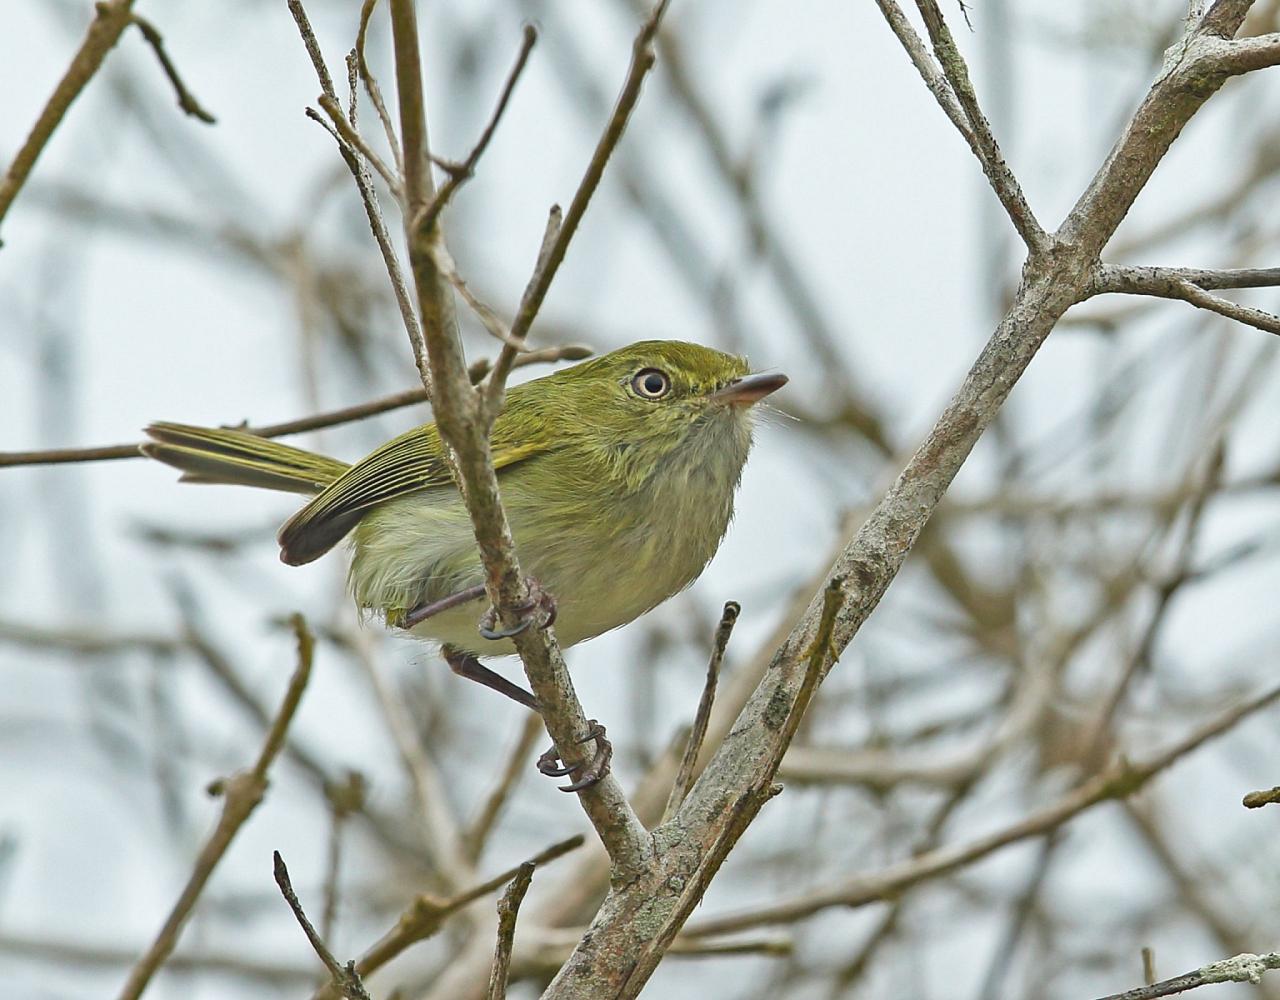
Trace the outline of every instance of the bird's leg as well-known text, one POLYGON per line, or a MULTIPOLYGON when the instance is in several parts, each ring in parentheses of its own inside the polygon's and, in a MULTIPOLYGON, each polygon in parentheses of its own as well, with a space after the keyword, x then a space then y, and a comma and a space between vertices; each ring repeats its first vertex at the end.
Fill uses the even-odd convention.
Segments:
POLYGON ((605 727, 594 719, 588 721, 588 733, 578 743, 585 743, 595 740, 596 750, 591 760, 584 764, 568 766, 563 764, 562 758, 554 745, 539 757, 537 767, 542 774, 552 777, 573 776, 575 780, 570 784, 559 789, 565 792, 577 792, 596 785, 609 771, 613 750, 611 742, 607 739, 605 727))
POLYGON ((514 609, 520 614, 521 620, 511 628, 499 629, 496 609, 491 607, 483 616, 478 627, 479 635, 490 640, 498 640, 512 637, 523 632, 536 623, 541 628, 549 627, 555 622, 557 611, 556 602, 552 595, 544 589, 536 578, 528 577, 526 581, 529 597, 526 602, 514 609))
POLYGON ((533 711, 539 711, 539 704, 532 694, 493 671, 483 666, 475 655, 445 644, 442 648, 442 653, 451 670, 458 675, 477 682, 498 692, 514 700, 533 711))
POLYGON ((408 630, 439 613, 473 600, 477 600, 485 596, 485 586, 481 584, 460 591, 435 601, 425 602, 409 610, 397 624, 401 628, 408 630))

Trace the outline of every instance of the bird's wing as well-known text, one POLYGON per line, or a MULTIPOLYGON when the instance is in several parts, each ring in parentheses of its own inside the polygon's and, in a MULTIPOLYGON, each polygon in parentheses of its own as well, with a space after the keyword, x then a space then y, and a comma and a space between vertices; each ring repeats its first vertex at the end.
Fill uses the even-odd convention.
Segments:
MULTIPOLYGON (((371 508, 412 493, 452 485, 437 427, 431 424, 416 428, 392 440, 352 466, 285 523, 278 535, 282 560, 293 566, 313 561, 338 543, 371 508)), ((512 423, 501 418, 495 423, 492 441, 494 468, 500 470, 546 450, 547 444, 537 441, 516 441, 512 435, 512 423)))

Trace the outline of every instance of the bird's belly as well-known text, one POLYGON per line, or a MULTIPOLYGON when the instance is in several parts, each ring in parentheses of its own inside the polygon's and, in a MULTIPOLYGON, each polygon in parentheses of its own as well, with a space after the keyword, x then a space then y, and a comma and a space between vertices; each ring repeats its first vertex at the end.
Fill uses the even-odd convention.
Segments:
MULTIPOLYGON (((731 504, 701 504, 693 510, 668 508, 659 495, 611 510, 602 524, 599 511, 563 512, 548 518, 546 508, 523 504, 518 496, 509 497, 508 512, 523 571, 537 580, 556 602, 555 633, 565 647, 626 624, 691 584, 715 551, 731 516, 731 504)), ((358 605, 383 614, 406 611, 484 582, 470 521, 456 495, 433 491, 390 503, 371 512, 357 528, 350 584, 358 605)), ((505 655, 515 651, 510 640, 484 640, 476 629, 488 602, 482 598, 433 615, 410 630, 414 636, 485 655, 505 655)))

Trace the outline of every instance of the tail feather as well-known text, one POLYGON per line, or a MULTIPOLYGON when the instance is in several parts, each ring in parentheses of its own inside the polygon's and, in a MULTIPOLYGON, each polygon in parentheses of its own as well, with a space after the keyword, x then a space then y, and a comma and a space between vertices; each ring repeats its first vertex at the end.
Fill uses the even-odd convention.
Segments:
POLYGON ((319 493, 349 468, 346 463, 264 438, 245 431, 221 428, 209 428, 158 421, 145 429, 153 441, 140 446, 141 453, 181 470, 183 482, 243 485, 311 495, 319 493))

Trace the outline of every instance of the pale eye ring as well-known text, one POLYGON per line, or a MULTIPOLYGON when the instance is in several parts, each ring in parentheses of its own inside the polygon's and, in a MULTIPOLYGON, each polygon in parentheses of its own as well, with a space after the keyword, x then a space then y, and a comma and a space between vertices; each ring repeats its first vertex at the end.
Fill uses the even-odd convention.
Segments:
POLYGON ((657 368, 648 368, 640 371, 631 379, 631 387, 636 394, 645 399, 654 400, 664 397, 671 390, 671 381, 669 375, 657 368))

